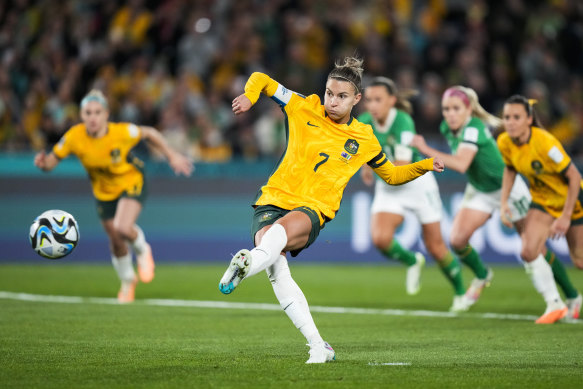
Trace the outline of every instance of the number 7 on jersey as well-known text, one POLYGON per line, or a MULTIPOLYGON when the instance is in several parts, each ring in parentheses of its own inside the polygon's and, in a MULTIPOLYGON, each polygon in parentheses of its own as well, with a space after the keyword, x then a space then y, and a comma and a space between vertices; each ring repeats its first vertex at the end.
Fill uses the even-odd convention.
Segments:
POLYGON ((320 156, 324 157, 324 159, 316 164, 314 168, 314 172, 316 172, 319 167, 323 164, 328 161, 329 157, 329 155, 325 153, 319 153, 320 156))

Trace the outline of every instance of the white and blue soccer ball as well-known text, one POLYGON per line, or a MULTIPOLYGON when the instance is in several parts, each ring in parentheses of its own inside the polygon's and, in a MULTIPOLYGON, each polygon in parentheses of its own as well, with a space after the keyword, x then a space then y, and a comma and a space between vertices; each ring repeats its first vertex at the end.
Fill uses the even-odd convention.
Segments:
POLYGON ((40 255, 49 259, 59 259, 71 253, 77 245, 79 240, 79 230, 78 225, 74 217, 70 214, 61 210, 47 210, 36 218, 30 227, 29 238, 32 248, 40 255))

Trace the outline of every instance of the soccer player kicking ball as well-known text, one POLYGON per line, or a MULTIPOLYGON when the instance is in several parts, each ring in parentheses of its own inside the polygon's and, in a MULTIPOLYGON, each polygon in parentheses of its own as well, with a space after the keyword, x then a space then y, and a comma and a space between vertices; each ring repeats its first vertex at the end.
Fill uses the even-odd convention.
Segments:
POLYGON ((352 108, 361 100, 362 60, 347 57, 342 64, 337 64, 328 76, 323 105, 317 95, 303 96, 289 90, 262 73, 253 73, 245 85, 245 93, 233 99, 233 110, 236 115, 247 112, 263 92, 279 104, 284 112, 287 132, 287 147, 277 168, 259 192, 254 207, 252 237, 256 247, 251 250, 240 250, 232 259, 219 284, 220 292, 230 294, 244 279, 265 270, 272 284, 276 297, 286 314, 305 337, 310 348, 307 363, 324 363, 335 359, 335 351, 321 336, 313 321, 305 296, 291 276, 286 257, 288 251, 294 257, 314 242, 323 226, 335 217, 345 188, 349 180, 364 164, 368 164, 388 184, 396 185, 406 183, 430 171, 443 171, 443 162, 438 159, 426 159, 409 165, 395 166, 388 160, 370 126, 360 123, 351 116, 352 108))

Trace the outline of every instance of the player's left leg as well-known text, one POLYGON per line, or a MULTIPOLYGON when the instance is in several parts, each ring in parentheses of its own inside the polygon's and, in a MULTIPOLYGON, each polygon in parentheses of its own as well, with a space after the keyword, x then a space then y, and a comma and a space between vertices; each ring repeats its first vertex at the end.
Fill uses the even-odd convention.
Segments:
MULTIPOLYGON (((582 225, 583 220, 573 222, 566 235, 566 236, 572 261, 578 269, 583 269, 583 223, 582 225)), ((569 310, 567 316, 571 319, 578 319, 580 316, 580 312, 583 302, 583 296, 579 293, 575 298, 569 297, 565 300, 569 310)))
POLYGON ((135 198, 123 197, 119 200, 114 219, 114 227, 129 243, 136 256, 138 268, 138 274, 142 282, 147 283, 152 282, 154 275, 155 265, 150 245, 146 241, 145 236, 142 230, 136 223, 142 209, 142 203, 135 198))
POLYGON ((310 312, 308 303, 303 293, 297 284, 293 279, 285 255, 279 255, 278 259, 270 266, 266 270, 269 279, 273 287, 274 292, 282 308, 293 323, 305 337, 310 347, 310 357, 306 363, 324 363, 335 359, 335 353, 328 343, 323 340, 314 322, 310 312))
POLYGON ((583 270, 583 220, 573 222, 566 235, 567 243, 568 241, 569 250, 572 261, 577 268, 583 270))
POLYGON ((453 303, 449 310, 455 312, 459 312, 466 311, 468 308, 463 297, 465 293, 460 262, 447 247, 442 237, 440 221, 430 223, 422 224, 423 239, 426 247, 429 253, 437 262, 441 270, 454 289, 454 296, 453 303))

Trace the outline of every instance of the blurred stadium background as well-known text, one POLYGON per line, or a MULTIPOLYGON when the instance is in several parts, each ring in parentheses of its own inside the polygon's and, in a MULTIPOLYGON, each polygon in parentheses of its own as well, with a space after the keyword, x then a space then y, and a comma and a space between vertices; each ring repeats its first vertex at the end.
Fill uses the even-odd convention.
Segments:
MULTIPOLYGON (((69 259, 73 261, 110 261, 106 239, 99 223, 85 173, 74 157, 65 161, 51 174, 42 174, 32 166, 34 152, 51 147, 70 126, 78 121, 78 102, 90 88, 100 88, 109 97, 112 121, 126 121, 157 127, 172 145, 197 161, 193 178, 175 178, 157 157, 142 150, 147 159, 150 196, 140 220, 159 260, 225 260, 242 246, 250 246, 250 202, 273 168, 284 146, 283 116, 276 105, 265 99, 250 113, 236 118, 231 112, 230 101, 241 92, 249 73, 262 70, 291 89, 304 94, 322 94, 326 76, 336 59, 355 54, 364 57, 366 78, 382 75, 394 78, 400 88, 418 89, 413 116, 418 130, 436 147, 446 147, 438 134, 441 92, 448 86, 460 84, 475 88, 485 109, 498 114, 505 99, 516 92, 538 99, 537 111, 546 128, 561 140, 581 169, 583 161, 583 3, 576 0, 510 0, 503 2, 448 0, 411 1, 349 0, 328 1, 248 0, 87 1, 15 0, 0 3, 0 242, 0 261, 41 260, 28 246, 26 234, 33 218, 48 208, 62 208, 74 214, 80 223, 81 244, 69 259)), ((338 217, 325 228, 316 244, 298 260, 382 261, 368 240, 368 210, 372 189, 364 187, 357 176, 350 183, 338 217)), ((513 232, 503 229, 495 216, 473 241, 488 261, 515 263, 519 242, 513 232)), ((463 176, 448 171, 438 177, 447 214, 443 224, 445 237, 465 183, 463 176)), ((410 218, 398 234, 406 246, 419 248, 419 226, 410 218)), ((564 241, 553 246, 566 259, 564 241)))

